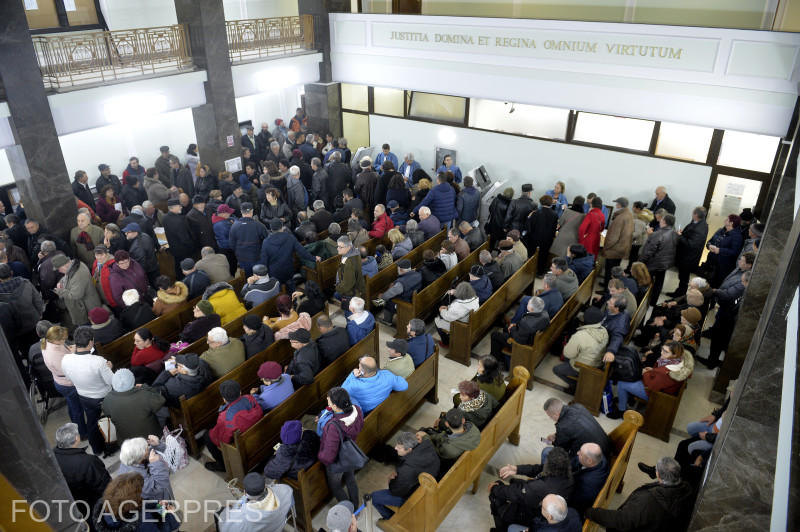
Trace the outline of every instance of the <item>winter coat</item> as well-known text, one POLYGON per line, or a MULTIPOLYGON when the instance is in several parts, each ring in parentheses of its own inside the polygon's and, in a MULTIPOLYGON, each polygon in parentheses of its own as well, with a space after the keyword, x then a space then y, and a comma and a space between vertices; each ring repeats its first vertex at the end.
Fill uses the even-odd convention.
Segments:
POLYGON ((609 438, 594 416, 581 404, 563 405, 558 421, 555 422, 556 435, 553 445, 564 449, 571 457, 576 455, 581 446, 585 443, 594 443, 598 444, 606 457, 610 457, 611 447, 609 438))
POLYGON ((371 238, 381 238, 385 236, 388 232, 388 231, 394 227, 394 224, 389 216, 385 212, 374 221, 372 225, 372 229, 368 233, 371 238))
POLYGON ((675 257, 678 239, 679 237, 672 227, 667 226, 659 229, 650 235, 640 251, 638 260, 646 265, 650 272, 659 271, 664 271, 672 267, 675 263, 675 257))
POLYGON ((347 235, 352 239, 353 245, 356 249, 370 240, 368 233, 365 229, 361 228, 357 233, 348 232, 347 235))
POLYGON ((306 312, 297 313, 297 319, 279 328, 274 334, 275 340, 279 340, 288 339, 290 334, 295 331, 302 328, 310 331, 312 324, 311 316, 306 312))
POLYGON ((370 169, 365 171, 361 171, 355 178, 354 191, 357 197, 361 199, 366 208, 372 209, 379 202, 376 193, 378 181, 378 175, 370 169))
POLYGON ((165 397, 167 405, 171 407, 178 407, 182 396, 188 399, 196 395, 205 389, 208 383, 214 380, 209 366, 205 361, 201 360, 200 361, 196 375, 191 375, 177 374, 173 376, 170 372, 165 370, 161 372, 151 386, 151 388, 157 390, 165 397))
MULTIPOLYGON (((72 228, 70 232, 70 245, 73 255, 83 262, 87 267, 92 265, 95 259, 94 254, 94 247, 104 242, 104 230, 97 226, 91 224, 86 228, 85 232, 92 241, 91 245, 77 242, 79 236, 83 231, 77 226, 72 228)), ((9 263, 11 261, 9 256, 9 263)))
POLYGON ((408 346, 408 354, 412 357, 415 367, 418 367, 433 354, 435 347, 433 337, 428 334, 424 334, 417 337, 411 337, 407 338, 408 346))
POLYGON ((209 364, 213 377, 219 379, 236 368, 245 361, 245 352, 243 343, 237 338, 229 338, 227 343, 221 346, 214 348, 210 348, 199 357, 209 364))
MULTIPOLYGON (((447 223, 457 217, 456 205, 456 193, 452 186, 448 183, 440 183, 432 188, 422 201, 413 209, 413 213, 418 213, 420 207, 425 206, 429 207, 433 216, 441 223, 447 223)), ((422 221, 417 227, 426 233, 426 238, 429 238, 440 231, 439 226, 434 233, 428 236, 428 230, 422 227, 422 221)))
POLYGON ((389 490, 394 497, 409 498, 419 485, 418 476, 423 472, 437 478, 440 467, 440 460, 435 448, 430 440, 425 439, 405 456, 399 458, 395 477, 389 481, 389 490))
POLYGON ((259 259, 262 242, 267 236, 267 231, 264 225, 260 222, 250 217, 243 217, 235 222, 230 231, 229 236, 229 242, 230 246, 234 251, 237 259, 241 262, 253 264, 257 263, 259 259))
POLYGON ((470 252, 474 251, 480 247, 487 239, 483 232, 479 227, 475 227, 463 236, 462 239, 468 244, 470 252))
POLYGON ((326 333, 321 334, 316 341, 320 357, 320 363, 323 368, 330 364, 349 349, 351 346, 346 328, 335 327, 326 333))
POLYGON ((589 255, 579 258, 575 258, 567 257, 568 268, 576 274, 579 284, 583 282, 589 275, 594 268, 594 260, 595 256, 589 255))
POLYGON ((286 374, 282 374, 278 381, 273 382, 269 385, 261 384, 254 396, 265 413, 277 406, 294 393, 294 389, 290 376, 286 374))
POLYGON ((508 230, 516 229, 522 232, 525 228, 525 223, 529 215, 536 209, 537 205, 529 196, 523 196, 511 201, 504 220, 504 227, 508 230))
POLYGON ((719 254, 709 253, 710 260, 717 263, 716 279, 723 279, 732 271, 736 268, 736 262, 739 254, 743 246, 743 238, 741 233, 736 227, 727 232, 724 227, 717 231, 709 242, 719 248, 719 254))
POLYGON ((134 347, 131 358, 131 366, 146 366, 151 369, 156 373, 160 372, 163 367, 162 362, 166 354, 154 344, 149 347, 142 349, 134 347))
POLYGON ((66 448, 54 447, 53 452, 71 493, 76 502, 86 502, 91 509, 102 496, 103 492, 111 479, 110 475, 101 459, 97 456, 88 454, 85 448, 80 447, 74 448, 66 448))
POLYGON ((213 284, 206 289, 203 295, 202 299, 210 302, 216 314, 218 314, 223 325, 233 320, 246 313, 245 307, 239 300, 230 284, 222 282, 213 284))
POLYGON ((221 405, 216 424, 209 432, 209 437, 213 444, 219 447, 221 443, 230 443, 233 438, 234 432, 238 430, 243 433, 260 419, 264 413, 255 398, 251 395, 245 395, 232 402, 221 405))
POLYGON ((697 267, 703 252, 708 234, 708 224, 704 219, 697 222, 693 222, 684 227, 678 239, 676 250, 676 265, 681 269, 687 269, 691 272, 697 267))
POLYGON ((305 210, 308 206, 308 193, 300 179, 289 177, 287 180, 287 188, 286 203, 289 208, 295 213, 305 210))
POLYGON ((103 324, 94 324, 91 326, 94 334, 94 340, 95 344, 107 344, 112 342, 127 332, 123 327, 119 320, 115 317, 111 316, 108 321, 103 324))
POLYGON ((125 307, 121 307, 122 309, 120 313, 120 321, 125 329, 129 331, 135 330, 157 318, 150 308, 146 303, 139 301, 132 305, 125 307))
POLYGON ((203 271, 198 269, 186 276, 182 282, 187 289, 188 294, 186 298, 190 300, 200 296, 208 287, 211 284, 211 280, 207 274, 203 271))
POLYGON ((603 252, 603 256, 610 259, 623 259, 627 258, 632 244, 633 228, 633 214, 629 209, 623 208, 613 212, 604 242, 603 252))
POLYGON ((359 405, 366 416, 388 397, 392 391, 404 391, 408 389, 408 384, 405 379, 385 369, 380 369, 376 374, 369 377, 357 377, 351 372, 341 386, 343 388, 349 392, 353 404, 359 405))
POLYGON ((407 237, 402 241, 395 244, 392 248, 392 256, 395 261, 401 258, 412 251, 413 245, 410 239, 407 237))
POLYGON ((528 312, 521 318, 517 326, 511 329, 510 336, 518 343, 524 345, 532 345, 537 332, 545 330, 549 324, 550 317, 543 311, 538 313, 528 312))
POLYGON ((196 244, 192 237, 192 232, 186 219, 183 215, 169 212, 163 216, 162 223, 168 243, 168 249, 178 263, 185 258, 191 258, 198 254, 200 249, 196 244))
POLYGON ((312 341, 298 349, 294 354, 292 359, 288 365, 286 373, 291 375, 292 383, 296 389, 302 386, 312 383, 320 368, 320 356, 316 344, 312 341))
POLYGON ((220 217, 213 213, 212 218, 212 222, 213 230, 218 249, 231 249, 229 239, 230 232, 234 223, 234 219, 220 217))
POLYGON ((74 195, 79 199, 89 205, 93 210, 97 210, 92 192, 89 186, 83 184, 76 180, 71 183, 72 190, 74 195))
POLYGON ((465 432, 457 434, 448 434, 444 432, 434 432, 428 436, 436 449, 437 453, 441 459, 452 460, 456 460, 463 452, 474 449, 479 445, 481 436, 480 432, 476 426, 470 422, 465 422, 465 432))
POLYGON ((477 311, 480 305, 477 295, 476 297, 466 300, 455 299, 445 310, 441 310, 438 316, 434 320, 437 327, 443 330, 450 331, 450 322, 455 321, 468 322, 471 311, 477 311))
POLYGON ((563 305, 564 301, 563 297, 557 288, 551 288, 550 290, 540 293, 539 296, 545 303, 545 311, 548 315, 550 320, 552 320, 563 305))
POLYGON ((145 201, 149 199, 147 193, 140 183, 139 187, 135 187, 129 184, 127 184, 122 187, 120 194, 120 199, 125 209, 129 210, 136 205, 140 205, 145 201))
POLYGON ((600 508, 587 508, 585 514, 586 518, 604 527, 611 532, 618 531, 659 532, 671 532, 677 530, 685 530, 688 524, 694 502, 694 491, 688 482, 681 480, 677 485, 667 486, 657 482, 646 484, 634 490, 620 507, 615 510, 600 508))
POLYGON ((115 309, 120 307, 114 299, 110 281, 111 268, 115 263, 114 259, 108 259, 105 263, 101 264, 99 270, 96 259, 92 264, 92 269, 93 281, 97 291, 104 303, 115 309))
POLYGON ((486 226, 486 230, 492 237, 494 241, 501 239, 505 236, 505 221, 506 215, 510 206, 511 200, 499 193, 492 201, 489 207, 489 214, 486 226))
POLYGON ((549 207, 541 206, 540 208, 532 212, 525 221, 525 227, 527 231, 523 238, 524 243, 528 251, 528 257, 532 257, 538 247, 539 250, 539 265, 543 264, 542 257, 546 257, 554 240, 558 223, 558 216, 554 210, 549 207))
MULTIPOLYGON (((204 274, 211 283, 224 282, 231 280, 230 267, 229 261, 225 255, 220 253, 214 253, 209 255, 196 262, 196 270, 204 274)), ((191 286, 189 291, 194 292, 191 286)), ((189 286, 185 280, 183 281, 189 286)))
POLYGON ((152 307, 155 315, 160 316, 177 308, 183 303, 187 301, 188 293, 188 289, 184 283, 176 281, 174 285, 166 290, 157 290, 157 298, 152 307))
POLYGON ((71 320, 74 325, 83 325, 88 323, 88 312, 93 308, 101 306, 101 300, 95 288, 89 271, 86 265, 78 260, 73 260, 69 269, 60 282, 63 287, 54 289, 65 304, 71 320))
POLYGON ((249 500, 247 496, 243 496, 235 505, 227 507, 220 513, 218 528, 219 532, 281 532, 287 521, 287 516, 292 508, 293 500, 292 487, 282 484, 273 484, 269 488, 277 502, 277 505, 273 503, 273 498, 266 498, 259 500, 249 500))
POLYGON ((339 294, 346 297, 363 296, 365 289, 365 282, 364 277, 361 271, 361 261, 359 251, 354 247, 346 256, 344 263, 340 262, 337 271, 335 289, 339 294))
POLYGON ((506 255, 498 256, 497 261, 506 280, 510 278, 511 276, 522 268, 524 264, 524 259, 520 257, 520 255, 512 251, 506 255))
POLYGON ((294 252, 300 258, 306 260, 314 261, 315 257, 308 252, 293 235, 284 231, 269 234, 269 236, 262 242, 260 256, 261 264, 267 266, 269 274, 272 278, 275 278, 284 283, 292 279, 295 272, 294 261, 294 252))
POLYGON ((572 335, 563 350, 563 354, 569 361, 573 369, 577 369, 576 365, 577 361, 591 367, 599 367, 609 338, 607 330, 599 323, 582 326, 572 335))
POLYGON ((133 259, 141 265, 145 272, 157 272, 159 268, 158 260, 155 254, 155 246, 151 237, 145 233, 141 233, 134 239, 127 241, 128 251, 132 259, 133 259))
POLYGON ((202 212, 193 207, 186 215, 186 219, 190 233, 195 249, 200 249, 207 246, 217 249, 217 243, 213 226, 211 219, 202 212))
POLYGON ((343 412, 339 413, 334 413, 332 419, 323 427, 319 451, 317 457, 320 462, 327 466, 335 462, 337 458, 342 439, 339 431, 333 424, 338 424, 343 434, 355 441, 363 426, 364 422, 364 417, 360 406, 354 405, 351 412, 347 414, 343 412))
POLYGON ((479 300, 479 304, 483 304, 492 294, 492 287, 491 282, 487 276, 484 275, 476 280, 469 280, 470 284, 474 290, 479 300))
POLYGON ((291 210, 285 203, 280 200, 274 205, 266 201, 262 205, 259 218, 264 224, 269 224, 270 221, 274 219, 279 219, 283 222, 285 227, 288 227, 293 217, 291 210))
MULTIPOLYGON (((136 473, 144 478, 144 485, 142 489, 142 498, 145 500, 152 500, 156 501, 167 500, 174 500, 174 496, 169 479, 169 467, 163 459, 147 464, 142 463, 132 465, 120 464, 117 472, 117 476, 122 474, 131 473, 136 473)), ((162 444, 155 449, 164 452, 164 444, 162 444)))
POLYGON ((248 283, 244 285, 241 291, 242 300, 244 301, 247 308, 253 308, 259 305, 275 296, 280 292, 281 286, 277 279, 267 277, 262 283, 260 278, 256 283, 252 284, 248 283))
POLYGON ((601 323, 606 329, 609 335, 609 342, 606 348, 606 351, 616 354, 629 330, 630 324, 630 318, 628 312, 623 312, 613 315, 607 312, 606 313, 601 323))
POLYGON ((464 187, 458 195, 457 197, 456 208, 459 220, 466 221, 471 223, 478 219, 479 217, 481 202, 480 192, 474 187, 464 187))
POLYGON ((637 215, 634 219, 634 229, 632 241, 632 246, 642 246, 646 240, 648 235, 647 233, 648 223, 642 219, 637 215))
POLYGON ((103 197, 99 197, 96 203, 96 214, 103 222, 110 223, 117 223, 122 213, 114 208, 116 203, 110 203, 103 197))
POLYGON ((402 213, 407 219, 408 215, 405 211, 408 209, 411 201, 410 192, 405 188, 390 188, 386 191, 385 200, 385 205, 386 205, 393 200, 398 202, 398 204, 402 210, 397 212, 402 213))
POLYGON ((435 258, 432 260, 425 260, 418 269, 422 277, 421 289, 423 289, 432 283, 447 272, 447 268, 439 258, 435 258))
POLYGON ((165 203, 169 198, 170 193, 167 187, 157 178, 153 178, 145 176, 143 180, 143 186, 149 200, 156 205, 165 203))
POLYGON ((578 234, 578 243, 582 244, 586 249, 588 253, 596 257, 599 254, 601 234, 605 227, 605 218, 601 209, 597 208, 592 208, 586 215, 579 227, 578 234))
MULTIPOLYGON (((492 503, 492 508, 510 503, 515 510, 513 518, 506 513, 503 517, 508 521, 525 526, 531 527, 535 518, 540 515, 542 499, 549 494, 559 495, 569 501, 573 490, 573 481, 571 477, 539 476, 530 480, 512 479, 509 484, 499 483, 490 490, 490 499, 492 503)), ((527 469, 523 466, 517 466, 517 474, 525 475, 527 469)))
POLYGON ((111 267, 111 271, 109 277, 109 282, 113 298, 117 306, 121 308, 126 307, 122 298, 123 292, 129 289, 135 289, 139 293, 140 301, 148 301, 148 283, 146 274, 142 267, 135 261, 129 261, 129 267, 124 270, 115 262, 111 267))
POLYGON ((389 357, 383 369, 385 369, 398 376, 407 379, 414 371, 415 367, 412 358, 407 354, 396 357, 389 357))
POLYGON ((361 323, 358 323, 354 320, 348 318, 346 328, 351 347, 369 335, 375 327, 375 320, 373 315, 367 311, 363 311, 368 315, 361 323))
POLYGON ((36 324, 41 318, 45 306, 39 293, 28 280, 18 277, 13 277, 6 281, 0 282, 0 303, 8 305, 12 320, 13 330, 20 336, 30 332, 34 331, 36 324))
POLYGON ((439 219, 432 214, 428 218, 418 221, 418 230, 423 232, 425 240, 430 239, 441 231, 441 223, 439 219))
POLYGON ((658 199, 654 198, 650 205, 649 210, 654 213, 659 209, 663 208, 670 214, 675 214, 676 208, 675 204, 671 198, 666 194, 665 197, 659 204, 658 199))
POLYGON ((135 388, 125 392, 119 392, 112 390, 103 400, 102 411, 110 417, 116 428, 118 441, 122 441, 132 438, 139 437, 146 438, 151 434, 158 435, 163 431, 156 416, 157 411, 165 404, 165 398, 149 386, 133 387, 135 388))
POLYGON ((483 429, 499 405, 498 401, 493 395, 481 390, 477 398, 464 402, 459 401, 459 405, 453 405, 458 407, 463 413, 465 420, 475 425, 479 430, 483 429))
POLYGON ((192 343, 197 340, 207 335, 207 334, 212 328, 221 326, 220 316, 217 314, 210 314, 210 315, 197 318, 185 325, 179 336, 180 340, 188 343, 192 343))
POLYGON ((269 479, 273 479, 277 480, 284 477, 296 479, 299 471, 308 468, 316 462, 320 444, 320 439, 314 430, 306 430, 302 432, 300 443, 291 444, 281 443, 275 454, 266 465, 264 469, 264 476, 269 479))

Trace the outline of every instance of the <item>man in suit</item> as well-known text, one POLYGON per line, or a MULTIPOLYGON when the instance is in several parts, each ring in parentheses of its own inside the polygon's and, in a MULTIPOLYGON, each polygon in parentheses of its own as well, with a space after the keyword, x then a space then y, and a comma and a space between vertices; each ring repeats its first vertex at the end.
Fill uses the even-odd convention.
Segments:
POLYGON ((194 197, 194 178, 190 169, 186 166, 182 166, 179 159, 176 156, 172 155, 169 159, 171 178, 174 185, 179 188, 190 197, 194 197))
POLYGON ((257 145, 257 141, 254 132, 254 127, 251 125, 246 127, 246 135, 242 135, 240 143, 243 148, 249 148, 252 155, 255 156, 256 152, 257 145))
MULTIPOLYGON (((655 197, 651 203, 649 210, 654 213, 661 208, 665 209, 670 214, 675 215, 676 207, 674 203, 668 195, 665 186, 658 186, 655 191, 655 197)), ((659 222, 655 219, 649 223, 654 230, 658 230, 659 226, 659 222)))
POLYGON ((700 206, 693 209, 692 220, 682 231, 678 231, 679 236, 676 249, 676 264, 678 268, 679 285, 674 292, 667 294, 672 298, 683 296, 687 292, 690 274, 697 268, 708 236, 708 225, 706 221, 706 209, 700 206))
POLYGON ((93 195, 89 186, 88 185, 88 175, 84 170, 79 170, 75 172, 72 188, 74 195, 79 199, 88 205, 94 210, 96 209, 93 195))

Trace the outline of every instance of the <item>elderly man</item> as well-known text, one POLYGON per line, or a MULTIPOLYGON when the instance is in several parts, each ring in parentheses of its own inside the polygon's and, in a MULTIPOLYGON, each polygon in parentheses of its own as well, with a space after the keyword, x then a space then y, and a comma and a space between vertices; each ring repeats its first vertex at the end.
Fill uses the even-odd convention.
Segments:
POLYGON ((335 327, 332 323, 331 319, 326 315, 321 315, 317 320, 317 327, 320 331, 320 335, 316 341, 320 356, 320 362, 322 367, 326 367, 347 351, 350 347, 349 337, 346 329, 341 327, 335 327))
POLYGON ((545 303, 540 297, 534 296, 529 299, 527 303, 527 313, 523 315, 517 324, 511 323, 505 331, 501 330, 491 333, 491 353, 499 362, 509 357, 503 353, 503 349, 508 346, 508 341, 513 338, 516 342, 525 345, 532 345, 536 333, 547 328, 550 318, 545 309, 545 303))
POLYGON ((281 286, 278 280, 269 276, 267 267, 262 264, 258 264, 253 267, 253 275, 247 278, 246 283, 242 288, 240 293, 246 308, 251 309, 255 307, 277 295, 280 291, 281 286))
POLYGON ((505 281, 505 276, 499 264, 494 259, 490 251, 486 250, 482 250, 479 254, 479 261, 491 283, 493 292, 500 288, 505 281))
POLYGON ((92 277, 86 265, 78 260, 71 260, 63 255, 58 255, 52 259, 52 268, 63 275, 53 290, 64 303, 72 325, 76 326, 88 324, 88 311, 101 305, 101 301, 92 281, 92 277))
POLYGON ((361 262, 360 253, 354 247, 348 236, 341 236, 337 241, 337 253, 342 258, 337 270, 335 288, 337 298, 344 300, 357 296, 363 295, 365 290, 365 283, 361 268, 361 262))
POLYGON ((94 199, 91 189, 88 184, 88 174, 82 170, 77 170, 74 175, 74 180, 72 183, 72 189, 75 196, 94 210, 96 210, 94 199))
POLYGON ((163 225, 168 243, 168 251, 173 257, 175 264, 176 278, 182 279, 182 273, 180 270, 180 262, 186 258, 192 258, 200 247, 195 245, 187 220, 182 214, 182 207, 178 199, 170 199, 168 202, 168 212, 163 218, 163 225))
POLYGON ((500 251, 497 257, 497 262, 499 263, 505 279, 509 278, 523 267, 524 263, 523 259, 514 251, 514 245, 513 241, 509 239, 504 239, 498 245, 499 251, 500 251))
POLYGON ((81 443, 78 427, 75 423, 67 423, 58 428, 55 435, 56 445, 53 452, 74 500, 78 503, 78 510, 84 517, 88 517, 97 501, 101 498, 104 491, 111 479, 110 475, 101 459, 97 456, 88 454, 85 447, 81 443))
MULTIPOLYGON (((424 207, 428 205, 435 219, 448 226, 457 216, 455 204, 456 202, 456 194, 454 189, 448 181, 445 173, 440 173, 437 178, 438 184, 430 190, 417 207, 413 208, 414 215, 424 207)), ((420 227, 423 231, 427 233, 425 228, 420 227)), ((433 233, 434 234, 438 232, 439 228, 433 233)))
POLYGON ((353 404, 360 406, 365 417, 389 396, 392 391, 404 391, 408 389, 408 384, 405 379, 385 369, 379 370, 375 358, 367 355, 360 358, 358 367, 346 378, 341 387, 349 392, 353 404))
POLYGON ((441 222, 437 217, 433 215, 430 208, 426 206, 419 208, 419 216, 420 220, 418 224, 417 229, 423 232, 425 241, 431 238, 441 231, 441 222))
POLYGON ((72 250, 73 256, 75 256, 88 266, 91 266, 94 259, 93 248, 104 242, 104 232, 102 228, 91 224, 91 220, 89 215, 85 213, 79 213, 77 216, 77 226, 72 228, 70 232, 70 246, 72 250))
POLYGON ((526 221, 528 217, 537 206, 532 198, 533 186, 530 184, 522 184, 520 197, 511 201, 504 220, 504 227, 508 230, 516 229, 521 232, 525 229, 526 221))
POLYGON ((385 368, 400 377, 407 379, 415 371, 415 367, 412 357, 407 353, 408 345, 406 340, 402 339, 393 339, 385 344, 389 349, 388 359, 385 368))
POLYGON ((422 285, 422 274, 412 268, 411 262, 407 258, 397 262, 398 276, 394 283, 384 292, 377 297, 384 302, 384 319, 387 323, 391 324, 396 311, 396 305, 392 300, 395 298, 410 302, 414 292, 420 290, 422 285))
POLYGON ((366 337, 375 328, 375 321, 374 317, 370 312, 365 310, 365 303, 363 299, 359 297, 350 298, 349 309, 350 314, 347 318, 347 325, 346 327, 351 346, 354 345, 366 337))
POLYGON ((151 286, 155 286, 155 280, 160 274, 159 265, 155 253, 155 243, 149 235, 143 232, 138 223, 130 223, 122 229, 127 241, 127 248, 131 258, 141 265, 145 272, 151 286))
POLYGON ((433 354, 435 349, 435 343, 433 337, 429 334, 425 333, 425 322, 416 318, 409 321, 407 328, 407 352, 412 358, 415 368, 422 364, 425 360, 433 354))
POLYGON ((615 206, 607 232, 601 254, 605 259, 605 277, 604 281, 607 286, 611 277, 611 271, 613 267, 619 266, 622 260, 628 257, 632 245, 634 225, 633 214, 628 208, 629 202, 628 198, 624 197, 620 197, 615 200, 615 206))
MULTIPOLYGON (((625 283, 620 279, 614 278, 609 281, 607 292, 607 298, 601 307, 601 312, 605 313, 607 309, 607 300, 614 296, 619 295, 624 296, 626 303, 626 309, 630 317, 637 307, 637 302, 635 297, 625 285, 625 283)), ((595 296, 595 298, 600 298, 600 296, 595 296)))
MULTIPOLYGON (((466 221, 462 221, 458 226, 458 230, 462 238, 460 240, 464 241, 468 246, 469 251, 471 252, 477 249, 486 241, 486 237, 483 233, 480 227, 473 227, 472 224, 466 221)), ((456 249, 457 255, 459 248, 457 244, 456 249)))
MULTIPOLYGON (((655 197, 651 203, 649 209, 652 213, 659 209, 665 209, 670 214, 674 215, 676 211, 676 206, 672 199, 668 196, 666 188, 663 186, 658 186, 655 190, 655 197)), ((655 219, 649 223, 654 230, 658 230, 658 224, 655 219)))
POLYGON ((121 368, 115 372, 112 382, 112 391, 105 396, 102 404, 103 412, 110 417, 115 426, 119 441, 137 437, 144 437, 161 432, 163 427, 166 415, 159 419, 159 410, 165 405, 165 399, 158 391, 146 386, 136 386, 133 372, 126 368, 121 368))
POLYGON ((629 326, 630 318, 626 311, 627 307, 627 301, 623 295, 618 294, 611 297, 607 302, 606 311, 601 322, 607 331, 609 336, 609 342, 606 348, 606 352, 603 357, 603 362, 613 362, 616 354, 623 342, 625 337, 629 331, 629 326))
POLYGON ((284 484, 273 484, 267 486, 263 475, 253 472, 247 474, 243 480, 244 495, 234 504, 226 507, 219 516, 219 532, 267 531, 281 530, 288 520, 288 514, 293 508, 293 496, 291 487, 284 484))
POLYGON ((300 327, 288 334, 291 346, 295 351, 292 359, 285 369, 285 373, 291 376, 291 379, 295 389, 307 384, 311 384, 321 367, 319 350, 315 342, 312 341, 309 331, 300 327))
POLYGON ((209 365, 214 378, 219 378, 225 375, 237 367, 245 361, 245 351, 243 343, 237 338, 229 338, 226 330, 221 327, 215 327, 209 331, 207 339, 208 349, 199 357, 209 365))
POLYGON ((407 188, 411 188, 415 184, 413 177, 415 172, 421 168, 419 163, 415 161, 413 153, 406 153, 404 156, 404 162, 399 167, 398 171, 403 177, 406 184, 407 188))
POLYGON ((286 203, 293 213, 297 213, 307 208, 308 204, 308 193, 300 179, 301 170, 296 164, 289 168, 289 174, 287 177, 286 203))
POLYGON ((328 229, 328 228, 334 221, 333 215, 325 208, 325 203, 322 199, 318 199, 313 202, 314 213, 310 219, 318 233, 328 229))
MULTIPOLYGON (((556 432, 545 438, 545 444, 562 448, 572 457, 576 456, 581 448, 586 443, 593 443, 598 445, 603 455, 609 457, 611 450, 611 443, 606 433, 595 417, 583 406, 579 404, 568 405, 556 398, 550 398, 545 401, 543 408, 548 417, 555 423, 556 432)), ((546 456, 554 448, 550 446, 544 448, 541 454, 541 462, 544 463, 546 456)))
POLYGON ((676 250, 679 236, 674 230, 675 217, 671 214, 665 214, 660 220, 658 230, 651 233, 639 253, 639 260, 646 265, 653 281, 650 299, 650 305, 656 305, 664 283, 666 271, 675 264, 676 250))
POLYGON ((386 506, 401 506, 419 485, 418 477, 422 473, 426 473, 436 478, 439 472, 440 460, 435 448, 429 438, 419 442, 412 432, 399 432, 394 448, 399 459, 395 471, 389 477, 389 488, 384 490, 376 491, 371 494, 372 503, 383 519, 390 519, 395 513, 386 506))
POLYGON ((196 269, 205 273, 208 277, 211 283, 224 282, 230 281, 232 277, 228 260, 224 254, 216 253, 213 247, 208 246, 201 248, 201 258, 195 265, 196 269))
POLYGON ((371 230, 368 233, 371 238, 382 238, 395 226, 391 218, 386 212, 385 205, 379 204, 374 206, 374 219, 371 230))
POLYGON ((693 490, 689 484, 681 478, 681 467, 672 457, 663 457, 656 463, 656 482, 643 485, 632 492, 619 508, 613 510, 598 508, 588 508, 585 513, 586 518, 610 530, 648 530, 659 531, 684 530, 688 525, 694 501, 693 490))

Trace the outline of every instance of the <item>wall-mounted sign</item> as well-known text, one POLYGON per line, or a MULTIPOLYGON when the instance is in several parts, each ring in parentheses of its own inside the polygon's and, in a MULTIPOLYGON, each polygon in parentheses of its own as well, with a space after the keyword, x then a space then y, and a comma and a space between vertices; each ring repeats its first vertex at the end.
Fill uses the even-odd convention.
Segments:
POLYGON ((240 156, 235 158, 229 159, 224 161, 226 171, 233 173, 238 172, 242 170, 242 164, 240 156))
POLYGON ((233 147, 234 145, 234 136, 232 135, 228 135, 226 138, 227 143, 227 147, 233 147))

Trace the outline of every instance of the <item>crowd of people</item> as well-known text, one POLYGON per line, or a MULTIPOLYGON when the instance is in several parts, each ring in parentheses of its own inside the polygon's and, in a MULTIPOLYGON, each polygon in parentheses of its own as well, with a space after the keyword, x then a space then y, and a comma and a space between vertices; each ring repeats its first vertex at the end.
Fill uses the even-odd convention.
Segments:
MULTIPOLYGON (((617 400, 606 415, 619 419, 632 395, 646 401, 653 391, 675 393, 693 372, 695 360, 715 368, 727 347, 764 228, 748 211, 730 216, 709 241, 705 208, 694 208, 690 223, 676 231, 675 204, 661 185, 650 205, 619 196, 608 206, 594 193, 568 200, 562 180, 535 201, 532 184, 522 184, 518 198, 510 187, 494 198, 482 218, 480 190, 447 156, 432 179, 409 152, 400 160, 385 143, 375 160, 365 156, 353 169, 346 139, 311 132, 300 108, 287 128, 281 119, 242 136, 242 173, 212 172, 192 143, 181 160, 165 145, 149 169, 132 156, 119 179, 104 162, 92 192, 86 171, 77 170, 72 187, 79 210, 67 241, 28 217, 21 206, 5 217, 0 244, 0 320, 27 385, 35 357, 41 357, 59 394, 65 398, 71 422, 58 429, 56 456, 76 499, 84 502, 97 530, 113 529, 125 515, 158 512, 148 504, 172 499, 168 472, 158 451, 170 410, 279 340, 288 340, 295 354, 287 366, 265 361, 258 370, 259 386, 245 391, 232 379, 219 384, 221 404, 215 426, 202 437, 212 458, 204 466, 211 471, 224 471, 221 445, 251 426, 376 328, 376 319, 393 326, 397 300, 408 301, 488 241, 466 276, 447 291, 434 320, 441 347, 448 347, 451 322, 466 320, 537 252, 541 290, 522 298, 515 314, 491 333, 491 352, 480 359, 475 378, 460 383, 451 408, 417 433, 401 432, 384 459, 397 468, 386 489, 371 493, 373 505, 385 520, 415 490, 421 471, 440 478, 462 453, 479 445, 480 432, 504 399, 509 341, 530 345, 602 259, 605 267, 600 291, 571 330, 555 373, 574 394, 578 363, 596 367, 616 360, 617 400), (171 344, 154 335, 145 325, 197 298, 191 320, 171 344), (121 447, 122 473, 112 479, 97 457, 117 452, 97 427, 103 414, 113 420, 121 447), (135 333, 129 368, 115 368, 102 357, 103 347, 129 332, 135 333), (299 274, 295 260, 309 267, 338 256, 334 286, 320 286, 299 274), (633 342, 641 351, 623 343, 633 313, 649 289, 653 311, 633 342), (396 263, 398 277, 370 303, 365 301, 365 279, 396 263), (230 337, 223 326, 273 297, 278 311, 276 316, 244 316, 242 337, 230 337), (324 314, 316 319, 319 337, 311 338, 312 317, 323 312, 330 297, 340 300, 347 327, 338 327, 324 314), (438 250, 426 248, 418 265, 405 256, 444 229, 448 231, 438 250), (667 270, 677 267, 679 286, 659 303, 667 270), (703 335, 712 340, 708 359, 695 354, 703 335), (705 315, 717 304, 715 326, 702 332, 705 315), (184 348, 205 337, 207 350, 188 354, 184 348), (230 282, 241 268, 246 281, 238 294, 230 282), (121 497, 137 493, 136 506, 122 506, 121 497), (175 272, 165 272, 160 259, 170 255, 175 272), (92 455, 80 446, 88 439, 92 455)), ((721 412, 689 430, 693 440, 680 447, 678 457, 639 467, 658 481, 645 493, 633 492, 644 501, 612 511, 589 508, 608 474, 610 451, 606 435, 585 408, 550 399, 544 409, 557 425, 540 465, 507 466, 499 471, 502 481, 519 474, 530 479, 490 484, 490 500, 497 529, 578 530, 583 516, 615 529, 632 518, 638 525, 624 529, 659 529, 684 517, 687 472, 701 466, 718 431, 721 412), (656 509, 655 499, 673 501, 656 509)), ((350 376, 326 394, 328 406, 306 431, 297 419, 284 423, 280 447, 262 472, 245 476, 243 500, 220 515, 220 530, 234 530, 235 517, 255 513, 267 524, 285 521, 292 494, 284 484, 271 484, 320 460, 338 503, 327 517, 349 525, 360 502, 355 470, 337 467, 343 439, 356 439, 366 416, 393 392, 407 389, 407 378, 434 352, 435 342, 421 318, 409 321, 406 338, 388 341, 389 361, 381 370, 376 353, 362 357, 350 376)), ((174 530, 178 525, 162 514, 158 530, 174 530)))

